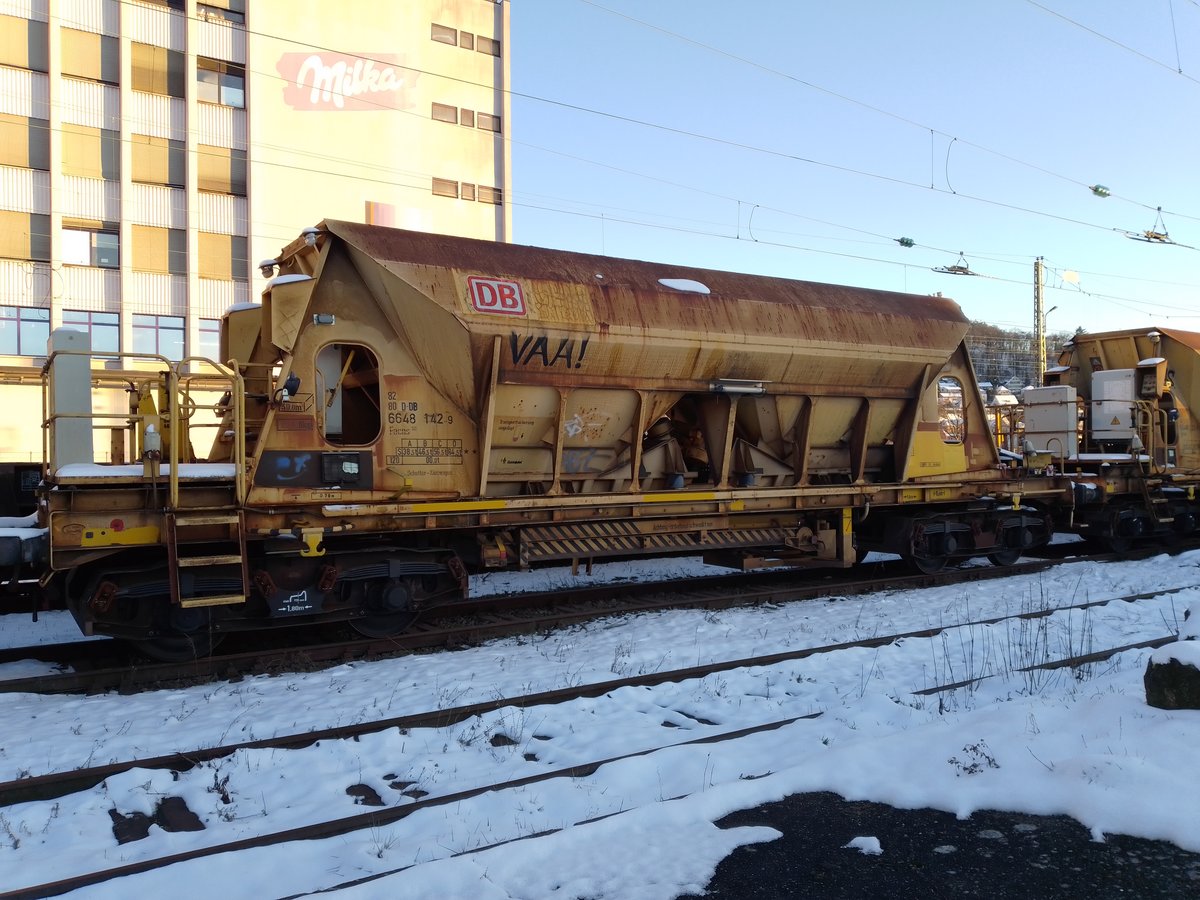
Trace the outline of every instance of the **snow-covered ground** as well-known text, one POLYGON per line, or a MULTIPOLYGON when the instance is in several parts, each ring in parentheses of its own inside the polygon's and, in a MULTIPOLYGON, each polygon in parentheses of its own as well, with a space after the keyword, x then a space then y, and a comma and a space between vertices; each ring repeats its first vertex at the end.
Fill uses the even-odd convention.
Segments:
MULTIPOLYGON (((775 838, 767 828, 718 829, 713 823, 728 813, 804 791, 825 790, 905 808, 934 807, 964 816, 982 808, 1075 816, 1100 840, 1109 832, 1161 839, 1200 852, 1200 789, 1189 775, 1200 733, 1200 711, 1163 711, 1146 706, 1142 680, 1150 651, 1127 652, 1081 671, 1018 672, 1030 663, 1179 632, 1189 606, 1200 616, 1200 552, 1135 563, 1061 567, 1045 573, 957 587, 716 612, 678 611, 618 618, 538 637, 509 639, 477 648, 129 696, 57 697, 0 694, 0 779, 248 740, 733 658, 826 644, 1140 592, 1164 592, 1152 599, 987 626, 969 625, 875 649, 846 651, 548 707, 508 708, 443 729, 385 732, 349 742, 323 742, 306 750, 243 752, 179 775, 138 769, 56 802, 22 804, 0 810, 0 891, 367 810, 346 789, 368 786, 389 806, 587 762, 657 748, 601 767, 590 778, 559 778, 419 811, 391 825, 321 842, 302 842, 183 864, 77 892, 83 898, 165 893, 191 897, 187 885, 229 897, 281 897, 383 876, 337 892, 345 897, 551 897, 666 898, 702 889, 722 858, 741 845, 775 838), (206 826, 203 831, 166 833, 154 825, 144 840, 117 845, 110 811, 151 815, 165 797, 181 797, 206 826), (818 712, 822 715, 725 743, 687 744, 699 737, 818 712), (923 697, 920 689, 984 675, 976 688, 923 697)), ((56 616, 22 627, 0 620, 0 639, 13 646, 30 642, 29 629, 72 628, 56 616)), ((695 565, 604 567, 596 577, 634 580, 695 565)), ((572 576, 560 569, 530 577, 542 586, 567 584, 572 576)), ((887 853, 870 835, 845 835, 850 847, 887 853)), ((510 588, 495 577, 476 584, 476 593, 510 588)))

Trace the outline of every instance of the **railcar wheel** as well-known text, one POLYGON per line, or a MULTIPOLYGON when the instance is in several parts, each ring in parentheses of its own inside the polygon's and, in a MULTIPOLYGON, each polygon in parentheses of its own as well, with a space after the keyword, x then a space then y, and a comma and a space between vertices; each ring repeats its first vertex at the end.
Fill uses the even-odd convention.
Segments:
POLYGON ((915 569, 923 574, 930 575, 934 575, 939 573, 947 567, 949 560, 949 556, 920 556, 910 555, 905 557, 906 562, 915 569))
POLYGON ((1110 552, 1117 554, 1126 554, 1143 538, 1154 533, 1154 523, 1138 510, 1126 509, 1115 514, 1111 520, 1107 534, 1103 535, 1103 541, 1110 552))
POLYGON ((419 617, 419 613, 411 612, 405 612, 389 615, 374 615, 355 618, 349 621, 355 631, 367 637, 374 638, 386 638, 400 635, 409 629, 419 617))
POLYGON ((212 610, 202 607, 172 607, 165 614, 160 611, 158 633, 155 637, 133 642, 135 646, 150 657, 165 662, 184 662, 209 656, 225 637, 224 633, 213 630, 212 610))
POLYGON ((411 627, 418 617, 420 612, 412 610, 414 592, 418 589, 418 583, 413 579, 402 577, 376 581, 367 586, 361 608, 363 615, 352 618, 349 622, 355 630, 367 637, 382 638, 399 635, 411 627))
POLYGON ((1114 535, 1110 535, 1103 538, 1103 543, 1110 553, 1123 554, 1127 553, 1132 549, 1134 542, 1132 538, 1123 536, 1114 535))
POLYGON ((987 559, 993 565, 1000 567, 1005 567, 1014 565, 1020 557, 1021 553, 1020 549, 1004 549, 988 554, 987 559))
POLYGON ((153 659, 168 663, 185 662, 209 656, 224 638, 224 634, 215 634, 210 631, 188 634, 180 633, 169 634, 150 639, 133 642, 134 646, 153 659))

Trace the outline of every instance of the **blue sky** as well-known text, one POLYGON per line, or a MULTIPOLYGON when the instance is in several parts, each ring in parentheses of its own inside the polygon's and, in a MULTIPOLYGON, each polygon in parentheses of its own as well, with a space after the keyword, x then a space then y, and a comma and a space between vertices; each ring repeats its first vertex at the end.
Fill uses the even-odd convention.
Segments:
POLYGON ((1158 326, 1200 331, 1200 153, 1200 0, 996 0, 990 3, 764 0, 739 4, 701 0, 511 0, 512 120, 514 239, 519 243, 951 297, 973 318, 1011 327, 1033 328, 1033 259, 1045 257, 1049 331, 1158 326), (961 260, 981 277, 955 277, 930 271, 961 260), (1175 245, 1130 240, 1145 230, 1167 231, 1175 245), (1112 195, 1101 200, 1087 188, 1105 184, 1112 195))

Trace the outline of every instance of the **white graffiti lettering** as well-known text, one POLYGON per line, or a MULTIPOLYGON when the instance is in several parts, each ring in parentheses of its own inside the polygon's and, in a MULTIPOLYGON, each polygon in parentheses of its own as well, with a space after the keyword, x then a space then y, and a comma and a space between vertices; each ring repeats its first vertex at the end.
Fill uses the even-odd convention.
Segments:
POLYGON ((351 66, 346 60, 340 60, 331 65, 326 65, 319 54, 313 54, 304 61, 298 70, 295 81, 296 87, 303 89, 311 88, 310 102, 315 105, 325 103, 343 109, 347 98, 369 93, 381 93, 398 91, 403 87, 404 79, 392 66, 379 67, 371 60, 356 59, 351 66))

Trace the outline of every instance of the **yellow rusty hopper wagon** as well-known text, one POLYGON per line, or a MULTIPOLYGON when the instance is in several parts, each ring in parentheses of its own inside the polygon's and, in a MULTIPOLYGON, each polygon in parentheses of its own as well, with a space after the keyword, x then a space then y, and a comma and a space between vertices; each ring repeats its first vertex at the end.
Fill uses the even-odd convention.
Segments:
POLYGON ((1026 392, 1020 422, 1022 439, 1030 450, 1041 452, 1070 480, 1075 495, 1069 527, 1083 535, 1100 538, 1119 551, 1140 540, 1188 536, 1195 531, 1200 512, 1195 492, 1200 480, 1200 432, 1194 411, 1200 402, 1200 334, 1165 327, 1078 334, 1063 347, 1057 364, 1047 370, 1043 387, 1026 392))
POLYGON ((102 427, 87 404, 87 353, 56 352, 49 365, 50 454, 45 493, 54 576, 84 629, 144 640, 163 656, 204 651, 225 631, 345 617, 369 634, 401 631, 419 611, 463 598, 469 570, 686 553, 744 568, 773 564, 848 567, 866 548, 898 551, 928 571, 975 554, 1006 560, 1049 537, 1048 515, 1028 503, 1056 489, 1017 466, 1002 466, 963 341, 969 323, 951 300, 631 261, 330 221, 307 231, 272 261, 262 303, 231 309, 222 323, 222 364, 164 364, 147 376, 108 374, 129 395, 128 409, 102 423, 118 465, 95 465, 85 431, 102 427), (211 425, 211 450, 200 440, 203 424, 211 425))

